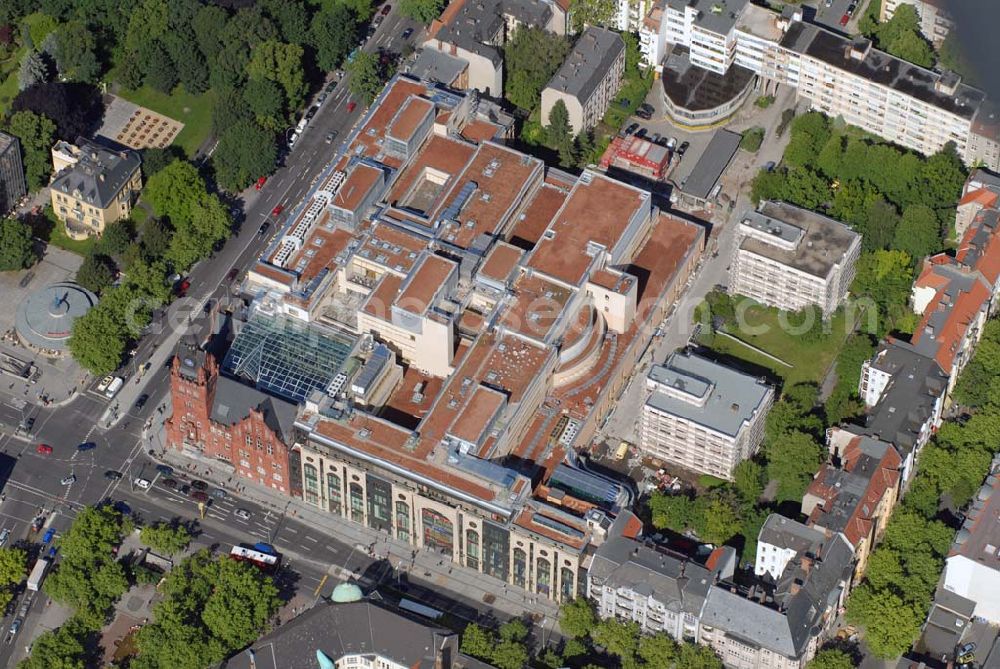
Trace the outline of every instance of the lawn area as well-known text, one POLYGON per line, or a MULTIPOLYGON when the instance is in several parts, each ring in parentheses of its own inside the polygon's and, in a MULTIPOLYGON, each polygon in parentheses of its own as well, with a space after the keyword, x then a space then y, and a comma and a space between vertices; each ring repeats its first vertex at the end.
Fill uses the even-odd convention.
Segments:
POLYGON ((771 370, 788 384, 807 382, 821 384, 827 371, 839 353, 849 332, 850 326, 846 324, 846 317, 842 309, 836 312, 831 319, 828 328, 828 334, 818 339, 812 339, 804 335, 787 333, 780 325, 778 318, 778 310, 755 305, 746 310, 747 330, 754 330, 756 326, 765 326, 766 331, 759 334, 740 332, 735 327, 727 327, 727 331, 742 341, 750 344, 792 365, 788 368, 727 337, 709 334, 704 335, 700 341, 715 351, 738 358, 771 370))
POLYGON ((173 142, 182 148, 189 157, 193 157, 210 132, 212 113, 216 99, 214 94, 211 90, 199 95, 191 95, 184 91, 183 87, 177 87, 170 95, 154 90, 146 85, 136 90, 120 89, 117 94, 125 99, 186 124, 173 142))
POLYGON ((31 225, 34 236, 52 245, 85 257, 90 253, 97 241, 93 236, 83 241, 76 241, 69 238, 66 234, 64 224, 56 218, 50 206, 46 206, 44 212, 36 217, 29 216, 28 221, 31 225))

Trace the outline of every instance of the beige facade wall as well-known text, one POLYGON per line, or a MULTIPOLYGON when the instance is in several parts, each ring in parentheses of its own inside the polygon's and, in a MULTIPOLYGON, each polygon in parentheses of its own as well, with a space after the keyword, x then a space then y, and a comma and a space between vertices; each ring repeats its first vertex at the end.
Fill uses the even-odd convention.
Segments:
MULTIPOLYGON (((358 315, 358 330, 362 333, 371 332, 397 352, 404 361, 433 376, 446 377, 454 371, 452 364, 455 346, 454 326, 450 323, 443 323, 426 316, 421 318, 422 329, 419 333, 399 326, 384 318, 359 310, 358 315)), ((391 312, 385 315, 391 319, 391 312)))
POLYGON ((587 291, 591 294, 594 307, 607 323, 607 327, 612 331, 621 334, 625 333, 632 324, 635 318, 637 305, 637 280, 633 280, 629 290, 624 294, 609 290, 591 283, 586 284, 587 291))
MULTIPOLYGON (((382 531, 416 548, 436 551, 458 565, 496 577, 485 564, 484 523, 490 516, 484 511, 436 492, 421 492, 417 483, 380 471, 370 464, 354 461, 348 456, 325 446, 308 442, 300 443, 304 500, 318 509, 382 531), (391 486, 389 515, 378 503, 369 500, 368 474, 374 475, 391 486), (372 510, 381 514, 381 518, 373 518, 372 510), (387 528, 384 521, 387 516, 389 520, 387 528)), ((503 581, 539 597, 559 601, 572 599, 583 586, 577 583, 581 556, 576 550, 511 524, 507 527, 509 534, 508 569, 503 581)))
POLYGON ((803 669, 810 659, 814 656, 816 643, 815 638, 810 643, 810 650, 800 659, 788 658, 769 650, 755 645, 743 642, 727 635, 723 630, 701 625, 701 642, 711 647, 720 657, 727 669, 803 669))

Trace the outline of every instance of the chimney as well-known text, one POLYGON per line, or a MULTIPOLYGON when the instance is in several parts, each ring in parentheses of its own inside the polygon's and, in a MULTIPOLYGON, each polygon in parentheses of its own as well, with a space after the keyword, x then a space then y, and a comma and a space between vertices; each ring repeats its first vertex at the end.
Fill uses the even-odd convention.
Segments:
MULTIPOLYGON (((451 640, 455 638, 454 634, 449 636, 442 636, 435 653, 434 664, 434 669, 451 669, 452 663, 452 645, 451 640)), ((439 635, 435 634, 436 638, 439 635)))
POLYGON ((793 580, 790 586, 789 591, 790 596, 794 596, 798 594, 801 589, 802 581, 797 578, 793 580))
POLYGON ((804 573, 808 575, 810 572, 813 565, 813 559, 811 555, 804 555, 801 559, 801 567, 804 573))

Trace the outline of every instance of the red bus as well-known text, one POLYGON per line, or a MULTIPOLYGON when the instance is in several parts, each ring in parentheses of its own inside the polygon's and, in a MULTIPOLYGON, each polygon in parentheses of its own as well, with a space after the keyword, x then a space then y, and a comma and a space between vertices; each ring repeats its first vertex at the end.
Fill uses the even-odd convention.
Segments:
POLYGON ((230 558, 241 561, 247 561, 252 563, 266 573, 274 573, 280 565, 281 561, 281 555, 265 553, 245 546, 234 546, 231 551, 230 558))

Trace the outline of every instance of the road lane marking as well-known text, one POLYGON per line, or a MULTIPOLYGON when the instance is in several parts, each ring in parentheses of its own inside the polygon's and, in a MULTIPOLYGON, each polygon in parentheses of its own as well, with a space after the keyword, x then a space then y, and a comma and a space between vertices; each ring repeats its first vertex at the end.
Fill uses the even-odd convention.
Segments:
POLYGON ((318 540, 314 538, 309 536, 304 536, 305 539, 314 543, 318 543, 318 540))

